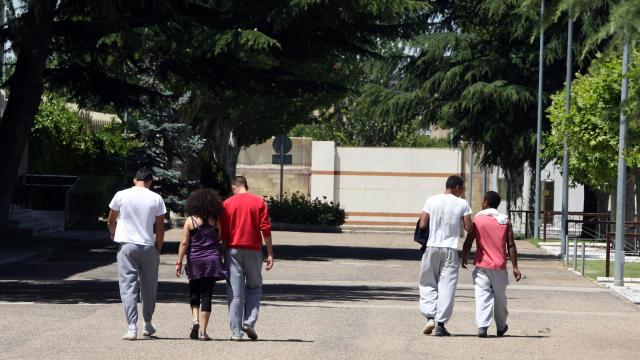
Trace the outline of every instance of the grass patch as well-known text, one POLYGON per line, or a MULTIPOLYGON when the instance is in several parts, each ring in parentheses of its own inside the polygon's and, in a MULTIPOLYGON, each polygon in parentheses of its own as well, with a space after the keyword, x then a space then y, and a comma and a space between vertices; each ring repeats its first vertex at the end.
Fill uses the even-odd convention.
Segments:
POLYGON ((60 238, 39 237, 29 236, 21 236, 12 236, 0 237, 0 248, 11 249, 30 249, 35 250, 46 249, 68 244, 74 242, 75 240, 60 238))
MULTIPOLYGON (((597 277, 601 277, 605 276, 605 260, 586 260, 585 263, 585 277, 595 281, 597 277)), ((640 263, 626 263, 624 269, 624 278, 640 278, 640 263)), ((610 265, 610 276, 614 277, 615 262, 611 260, 610 265)), ((577 266, 577 270, 580 271, 581 269, 581 262, 578 258, 577 266)), ((573 260, 571 260, 570 265, 572 268, 573 264, 573 260)))
POLYGON ((542 239, 530 238, 525 240, 536 247, 538 247, 540 246, 539 243, 542 242, 542 239))

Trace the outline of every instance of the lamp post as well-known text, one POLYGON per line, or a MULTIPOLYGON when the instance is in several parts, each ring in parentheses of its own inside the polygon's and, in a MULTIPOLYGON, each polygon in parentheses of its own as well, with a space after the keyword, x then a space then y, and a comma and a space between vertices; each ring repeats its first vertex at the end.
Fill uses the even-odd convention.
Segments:
POLYGON ((624 286, 624 269, 625 255, 624 251, 625 213, 626 179, 626 161, 625 156, 627 128, 627 119, 624 107, 628 97, 628 78, 630 43, 628 34, 625 43, 623 53, 622 79, 621 92, 621 100, 622 108, 620 116, 619 143, 618 171, 617 188, 616 222, 615 229, 615 261, 614 286, 624 286))
POLYGON ((540 157, 541 147, 542 108, 543 94, 543 83, 544 51, 544 8, 544 0, 541 0, 540 23, 539 57, 539 73, 538 96, 538 115, 537 122, 536 145, 536 166, 535 173, 536 179, 535 184, 534 227, 534 238, 539 239, 540 237, 540 208, 541 186, 540 176, 541 170, 541 161, 540 157))
MULTIPOLYGON (((568 134, 565 130, 563 145, 563 161, 562 172, 563 176, 562 189, 562 208, 561 231, 561 246, 560 253, 561 257, 567 257, 566 250, 568 242, 568 197, 569 175, 569 157, 568 134)), ((566 94, 565 105, 565 114, 569 115, 570 111, 571 95, 572 67, 573 56, 572 52, 573 34, 573 20, 571 12, 569 10, 568 19, 568 26, 566 76, 566 81, 565 90, 566 94)))

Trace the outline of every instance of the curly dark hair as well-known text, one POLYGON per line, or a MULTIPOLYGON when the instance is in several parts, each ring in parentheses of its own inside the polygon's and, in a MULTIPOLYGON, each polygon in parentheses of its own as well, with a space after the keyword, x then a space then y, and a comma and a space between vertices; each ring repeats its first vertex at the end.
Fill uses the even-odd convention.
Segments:
POLYGON ((218 219, 220 215, 222 206, 222 200, 218 192, 210 188, 203 188, 194 191, 188 196, 186 204, 186 211, 189 216, 195 216, 199 217, 205 222, 210 218, 218 219))

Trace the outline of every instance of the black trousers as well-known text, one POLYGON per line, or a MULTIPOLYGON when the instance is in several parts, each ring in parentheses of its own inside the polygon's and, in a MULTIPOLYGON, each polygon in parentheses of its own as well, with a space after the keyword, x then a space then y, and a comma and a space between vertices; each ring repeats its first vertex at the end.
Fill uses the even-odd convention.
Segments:
POLYGON ((213 291, 216 280, 211 277, 207 277, 189 281, 190 294, 190 306, 199 306, 202 311, 207 312, 211 312, 212 306, 212 299, 213 291))

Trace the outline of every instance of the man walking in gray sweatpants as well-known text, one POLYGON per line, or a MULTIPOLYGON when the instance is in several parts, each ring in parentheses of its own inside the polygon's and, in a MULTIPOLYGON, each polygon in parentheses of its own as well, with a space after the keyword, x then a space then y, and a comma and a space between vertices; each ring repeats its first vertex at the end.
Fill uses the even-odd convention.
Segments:
POLYGON ((508 217, 497 210, 501 200, 499 194, 491 190, 485 194, 482 204, 482 211, 476 214, 473 223, 473 230, 469 232, 463 247, 463 254, 462 267, 467 268, 467 259, 474 241, 477 240, 476 252, 474 261, 475 267, 472 275, 475 289, 476 307, 476 321, 479 337, 487 337, 487 331, 492 319, 495 318, 498 337, 504 336, 508 329, 507 319, 508 313, 507 305, 506 288, 509 282, 506 267, 508 253, 512 263, 514 279, 518 282, 522 276, 518 268, 517 257, 517 251, 512 229, 508 217))
POLYGON ((262 249, 263 240, 267 247, 268 256, 265 270, 270 270, 273 266, 273 255, 271 235, 271 224, 267 207, 263 199, 248 192, 247 180, 243 176, 238 176, 231 182, 234 195, 224 201, 221 219, 223 240, 227 248, 226 256, 228 268, 227 294, 229 307, 229 320, 232 333, 231 339, 235 341, 241 341, 244 332, 252 340, 257 340, 258 336, 255 330, 262 293, 262 282, 261 267, 263 262, 262 249))
POLYGON ((428 198, 421 214, 419 225, 422 229, 429 227, 429 236, 426 249, 421 262, 421 272, 419 285, 420 293, 420 310, 427 319, 427 323, 423 329, 423 334, 431 334, 435 328, 435 336, 450 336, 444 324, 449 321, 452 314, 459 270, 458 243, 461 233, 461 223, 468 232, 471 226, 471 210, 466 200, 460 198, 464 191, 464 183, 462 178, 458 176, 451 176, 447 179, 445 193, 428 198))
POLYGON ((153 177, 152 171, 142 167, 136 174, 133 187, 117 192, 109 205, 110 209, 108 224, 112 240, 119 243, 117 258, 119 281, 119 289, 128 325, 128 329, 122 340, 136 340, 138 314, 137 305, 139 293, 142 297, 142 301, 144 324, 143 336, 151 336, 156 332, 156 328, 151 322, 155 307, 158 279, 159 255, 164 241, 164 215, 166 211, 163 199, 156 193, 149 190, 153 177), (156 228, 155 237, 153 228, 155 223, 156 228))

